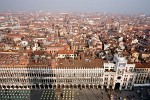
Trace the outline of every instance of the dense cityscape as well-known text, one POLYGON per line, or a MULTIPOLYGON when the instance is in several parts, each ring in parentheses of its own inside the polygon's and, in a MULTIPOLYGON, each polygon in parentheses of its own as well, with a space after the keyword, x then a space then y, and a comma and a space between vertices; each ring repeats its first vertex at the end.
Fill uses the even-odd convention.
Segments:
MULTIPOLYGON (((121 14, 101 13, 55 13, 38 11, 40 12, 4 12, 0 13, 0 88, 4 93, 14 90, 18 91, 21 90, 25 90, 30 93, 28 90, 36 89, 37 91, 40 89, 50 89, 52 93, 57 91, 59 93, 53 98, 46 97, 40 100, 77 100, 80 98, 74 98, 73 92, 76 96, 80 92, 74 93, 73 89, 94 89, 99 89, 108 91, 108 98, 98 96, 95 100, 109 99, 112 100, 118 99, 118 96, 113 95, 114 90, 132 90, 136 87, 146 86, 150 87, 150 16, 142 14, 132 15, 121 14), (65 89, 72 89, 67 91, 72 91, 72 96, 65 99, 64 95, 61 92, 61 88, 65 94, 65 89)), ((5 95, 1 95, 0 100, 30 100, 28 96, 19 99, 9 99, 5 98, 5 95)), ((141 100, 139 99, 134 99, 135 95, 124 98, 124 99, 141 100)), ((144 97, 140 95, 143 88, 140 92, 139 88, 136 92, 143 99, 144 97)), ((143 89, 148 93, 150 97, 150 90, 147 88, 143 89)), ((35 100, 39 99, 31 99, 35 100)), ((92 99, 84 99, 88 100, 92 99)))

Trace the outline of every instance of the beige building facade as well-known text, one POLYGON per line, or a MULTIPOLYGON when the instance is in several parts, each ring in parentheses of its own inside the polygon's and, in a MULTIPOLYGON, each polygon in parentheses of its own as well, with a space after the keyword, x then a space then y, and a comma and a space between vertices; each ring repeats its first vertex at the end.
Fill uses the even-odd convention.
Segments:
POLYGON ((120 89, 118 90, 127 89, 131 89, 133 88, 135 84, 150 84, 149 78, 150 74, 150 68, 135 68, 136 64, 128 64, 128 62, 125 57, 121 57, 115 54, 113 62, 106 62, 102 63, 102 66, 96 67, 90 66, 92 67, 85 67, 87 66, 81 67, 77 67, 79 66, 73 67, 52 67, 48 65, 19 65, 8 65, 4 64, 7 62, 8 64, 8 61, 2 62, 4 63, 0 65, 0 88, 3 89, 32 89, 57 88, 102 88, 120 89))

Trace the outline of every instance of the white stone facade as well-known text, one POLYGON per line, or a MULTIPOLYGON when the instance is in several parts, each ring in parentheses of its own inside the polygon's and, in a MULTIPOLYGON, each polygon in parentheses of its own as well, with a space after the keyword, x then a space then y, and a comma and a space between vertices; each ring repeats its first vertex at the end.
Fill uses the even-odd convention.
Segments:
POLYGON ((18 89, 25 88, 23 89, 36 88, 66 88, 93 88, 100 88, 98 87, 104 88, 102 87, 110 88, 115 89, 113 88, 124 89, 132 89, 135 83, 146 82, 147 77, 149 77, 150 73, 150 69, 144 70, 136 69, 134 64, 127 64, 127 60, 125 58, 116 56, 114 58, 114 62, 112 62, 104 63, 102 67, 96 68, 86 68, 86 66, 83 68, 50 68, 52 67, 42 65, 32 66, 25 67, 24 65, 0 65, 0 88, 3 89, 7 88, 14 89, 18 89), (139 78, 142 72, 142 79, 140 78, 139 80, 139 78))

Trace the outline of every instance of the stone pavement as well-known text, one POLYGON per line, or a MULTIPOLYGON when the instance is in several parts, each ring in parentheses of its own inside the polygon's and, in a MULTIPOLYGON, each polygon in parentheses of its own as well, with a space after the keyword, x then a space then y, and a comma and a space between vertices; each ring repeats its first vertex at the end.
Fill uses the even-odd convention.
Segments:
POLYGON ((123 91, 118 90, 114 90, 113 93, 116 98, 117 96, 117 100, 118 100, 119 96, 122 100, 150 100, 150 96, 147 91, 149 88, 150 90, 150 87, 141 87, 143 88, 139 87, 134 87, 133 90, 121 90, 123 91), (136 92, 139 91, 140 91, 140 93, 136 92))
MULTIPOLYGON (((16 91, 20 91, 19 94, 22 91, 24 94, 24 91, 29 91, 30 94, 29 95, 27 99, 25 98, 21 100, 150 100, 150 96, 147 91, 150 87, 134 87, 134 89, 132 90, 121 90, 123 91, 117 90, 101 89, 87 89, 89 88, 83 89, 68 89, 70 88, 64 89, 51 89, 35 90, 18 90, 16 91)), ((10 98, 8 99, 4 98, 7 100, 18 100, 20 99, 16 99, 10 98)), ((4 93, 5 90, 4 89, 0 94, 1 96, 2 97, 4 93)), ((4 100, 1 98, 0 98, 0 100, 4 100)), ((16 90, 11 90, 11 91, 15 91, 16 90)), ((8 90, 6 90, 6 91, 10 91, 8 90)))
POLYGON ((76 89, 75 92, 76 90, 77 96, 75 96, 75 100, 109 100, 108 93, 105 92, 105 90, 99 89, 85 89, 79 90, 81 89, 76 89))

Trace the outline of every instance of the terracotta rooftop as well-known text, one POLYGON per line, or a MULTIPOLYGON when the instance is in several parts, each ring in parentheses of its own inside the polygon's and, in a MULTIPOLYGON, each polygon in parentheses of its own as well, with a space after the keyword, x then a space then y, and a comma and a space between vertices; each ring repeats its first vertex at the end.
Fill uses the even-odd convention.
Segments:
POLYGON ((103 63, 102 60, 98 59, 81 59, 77 60, 67 59, 58 59, 60 60, 56 61, 56 67, 59 68, 102 68, 103 67, 103 63))
POLYGON ((74 51, 72 50, 60 50, 59 49, 58 54, 74 54, 74 51))
POLYGON ((51 65, 51 61, 47 59, 38 59, 37 61, 33 60, 28 56, 26 56, 15 54, 17 55, 0 54, 0 67, 18 67, 16 66, 25 67, 31 66, 34 65, 32 66, 36 65, 34 66, 43 65, 51 65))
POLYGON ((150 68, 150 63, 135 63, 135 68, 150 68))

